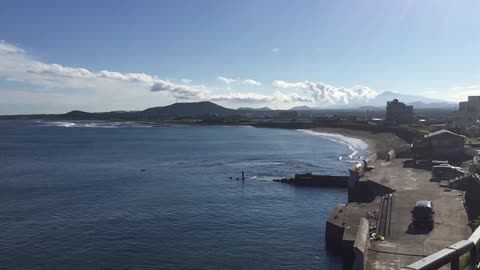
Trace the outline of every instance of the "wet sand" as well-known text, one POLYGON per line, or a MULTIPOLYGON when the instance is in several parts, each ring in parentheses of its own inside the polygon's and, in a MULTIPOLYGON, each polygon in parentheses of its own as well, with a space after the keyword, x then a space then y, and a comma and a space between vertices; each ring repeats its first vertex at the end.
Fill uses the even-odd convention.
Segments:
POLYGON ((374 133, 369 131, 349 129, 337 128, 320 127, 309 129, 316 132, 336 134, 344 135, 345 136, 359 139, 363 141, 368 144, 368 151, 371 153, 383 153, 387 152, 392 149, 393 149, 397 152, 403 151, 409 149, 409 144, 404 140, 392 133, 374 133))

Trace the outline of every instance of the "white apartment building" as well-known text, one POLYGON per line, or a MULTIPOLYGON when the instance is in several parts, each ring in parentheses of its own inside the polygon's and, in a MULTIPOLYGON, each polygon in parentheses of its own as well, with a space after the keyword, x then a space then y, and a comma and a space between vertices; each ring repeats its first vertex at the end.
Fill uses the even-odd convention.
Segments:
POLYGON ((460 102, 459 105, 459 110, 454 114, 453 123, 454 127, 462 129, 462 131, 467 131, 473 126, 480 126, 480 96, 469 96, 468 101, 460 102))

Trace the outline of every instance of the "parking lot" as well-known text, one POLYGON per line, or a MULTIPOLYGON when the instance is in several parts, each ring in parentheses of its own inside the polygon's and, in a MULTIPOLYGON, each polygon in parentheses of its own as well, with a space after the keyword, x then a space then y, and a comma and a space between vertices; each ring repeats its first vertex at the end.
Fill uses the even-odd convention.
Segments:
POLYGON ((385 237, 385 241, 378 241, 372 242, 368 253, 367 269, 398 269, 459 241, 468 238, 471 232, 463 202, 463 191, 440 187, 439 182, 431 181, 431 174, 429 170, 408 167, 404 167, 405 159, 395 159, 390 162, 379 161, 375 165, 375 169, 367 174, 365 178, 388 186, 396 190, 392 195, 391 218, 387 222, 390 234, 385 237), (417 200, 429 200, 433 202, 435 214, 435 224, 432 230, 425 228, 419 229, 411 226, 412 219, 411 212, 417 200))

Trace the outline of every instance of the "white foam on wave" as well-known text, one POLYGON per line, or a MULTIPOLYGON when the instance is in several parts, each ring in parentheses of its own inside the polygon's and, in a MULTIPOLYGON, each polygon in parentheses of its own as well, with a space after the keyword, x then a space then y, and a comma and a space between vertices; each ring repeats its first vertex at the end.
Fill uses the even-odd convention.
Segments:
POLYGON ((74 127, 75 128, 147 128, 154 127, 151 125, 147 125, 139 123, 133 122, 121 122, 99 121, 77 121, 73 122, 63 121, 35 121, 44 126, 65 127, 70 128, 74 127))
POLYGON ((39 123, 45 126, 49 126, 66 127, 75 127, 76 125, 76 124, 72 122, 56 121, 36 121, 36 123, 39 123))
POLYGON ((369 145, 362 140, 357 138, 349 137, 339 134, 319 132, 314 131, 310 130, 298 129, 298 131, 303 132, 310 135, 319 136, 321 137, 337 143, 345 145, 350 149, 348 150, 352 151, 350 155, 347 156, 351 159, 354 159, 358 154, 358 150, 367 150, 368 146, 369 145))
POLYGON ((253 160, 251 161, 235 161, 229 162, 230 164, 228 165, 233 165, 236 167, 245 167, 264 166, 277 166, 285 164, 282 162, 276 161, 258 160, 253 160))
POLYGON ((268 182, 273 182, 274 179, 280 179, 284 177, 272 176, 259 176, 255 175, 255 176, 248 177, 248 179, 252 180, 268 182))

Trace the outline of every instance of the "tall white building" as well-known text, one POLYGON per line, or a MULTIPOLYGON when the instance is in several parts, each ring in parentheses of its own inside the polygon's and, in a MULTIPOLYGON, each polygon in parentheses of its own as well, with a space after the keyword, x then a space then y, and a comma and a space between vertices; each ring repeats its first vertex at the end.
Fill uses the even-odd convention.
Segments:
POLYGON ((474 126, 480 126, 480 96, 469 96, 468 101, 460 102, 459 105, 459 110, 454 114, 453 123, 454 127, 462 129, 462 131, 467 131, 474 126))

